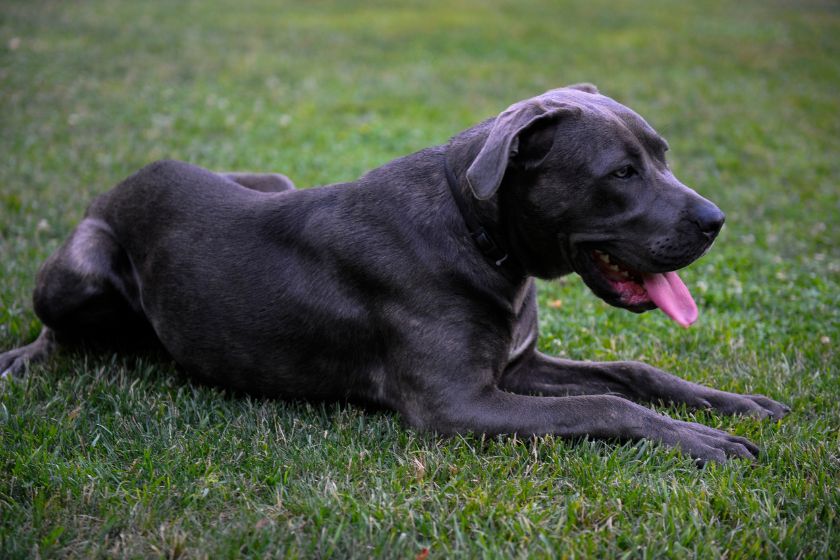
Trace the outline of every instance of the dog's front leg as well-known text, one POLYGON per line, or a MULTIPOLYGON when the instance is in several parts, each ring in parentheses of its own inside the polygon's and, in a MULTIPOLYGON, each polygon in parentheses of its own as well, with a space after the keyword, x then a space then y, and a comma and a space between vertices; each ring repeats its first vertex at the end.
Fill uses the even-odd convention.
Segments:
POLYGON ((534 435, 553 434, 567 438, 587 436, 625 440, 651 439, 679 448, 701 462, 711 460, 722 462, 728 457, 755 458, 759 449, 748 440, 699 424, 675 420, 617 396, 601 395, 558 397, 546 397, 519 395, 488 387, 477 390, 454 390, 450 387, 443 402, 437 400, 427 414, 407 415, 414 425, 444 433, 473 433, 534 435))
POLYGON ((743 414, 761 417, 781 418, 790 411, 788 407, 762 395, 743 395, 721 391, 687 381, 640 362, 581 362, 559 359, 535 352, 532 356, 504 373, 498 385, 503 389, 517 393, 561 396, 571 395, 613 394, 641 402, 664 401, 678 404, 683 403, 693 408, 712 409, 728 414, 743 414))

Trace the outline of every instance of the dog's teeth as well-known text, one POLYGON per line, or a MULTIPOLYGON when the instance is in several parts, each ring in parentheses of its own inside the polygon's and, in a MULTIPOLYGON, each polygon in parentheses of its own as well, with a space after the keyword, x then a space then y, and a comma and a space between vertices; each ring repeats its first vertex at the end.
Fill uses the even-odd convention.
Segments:
POLYGON ((619 266, 617 265, 610 265, 609 267, 611 271, 619 272, 620 270, 619 266))
POLYGON ((600 252, 599 257, 603 262, 608 263, 610 262, 609 255, 600 252))

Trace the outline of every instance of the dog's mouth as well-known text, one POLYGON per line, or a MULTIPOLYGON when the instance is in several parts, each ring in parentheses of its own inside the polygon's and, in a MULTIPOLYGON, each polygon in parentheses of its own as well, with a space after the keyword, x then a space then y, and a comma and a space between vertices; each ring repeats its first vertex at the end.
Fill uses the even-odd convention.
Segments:
POLYGON ((586 253, 585 264, 581 276, 594 293, 612 305, 636 312, 641 312, 658 307, 680 326, 687 327, 697 320, 698 314, 697 307, 688 289, 675 271, 659 273, 641 271, 634 268, 602 250, 595 249, 586 253))

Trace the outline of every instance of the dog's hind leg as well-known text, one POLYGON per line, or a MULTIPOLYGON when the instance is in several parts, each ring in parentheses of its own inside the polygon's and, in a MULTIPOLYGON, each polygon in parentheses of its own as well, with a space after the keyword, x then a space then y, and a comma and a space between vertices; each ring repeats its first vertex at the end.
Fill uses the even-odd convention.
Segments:
POLYGON ((116 241, 108 225, 100 220, 90 217, 81 222, 68 239, 44 264, 39 272, 33 298, 35 312, 45 326, 36 341, 29 345, 0 354, 0 373, 4 376, 23 374, 28 364, 45 360, 62 344, 83 342, 106 346, 121 345, 138 346, 153 333, 142 312, 132 266, 127 256, 116 241))

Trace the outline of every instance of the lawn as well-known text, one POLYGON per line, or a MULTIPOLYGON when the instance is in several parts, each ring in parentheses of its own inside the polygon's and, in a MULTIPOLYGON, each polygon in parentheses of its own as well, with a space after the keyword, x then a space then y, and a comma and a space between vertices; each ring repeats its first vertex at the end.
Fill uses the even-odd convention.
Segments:
POLYGON ((636 315, 604 305, 575 277, 541 285, 541 349, 576 359, 642 359, 689 379, 732 391, 764 393, 794 408, 784 421, 770 422, 662 407, 656 409, 749 437, 765 451, 755 464, 739 461, 697 469, 689 458, 652 443, 468 437, 445 438, 408 431, 393 414, 345 406, 248 399, 192 384, 165 359, 68 352, 0 388, 0 557, 334 557, 439 558, 622 557, 829 558, 840 554, 840 223, 840 9, 830 1, 546 2, 456 0, 390 3, 148 0, 143 2, 3 0, 0 20, 0 350, 30 341, 41 328, 30 304, 35 272, 81 217, 88 200, 151 160, 174 157, 217 170, 282 171, 304 187, 349 180, 393 158, 437 143, 521 99, 564 84, 587 81, 641 113, 670 141, 674 173, 723 208, 728 221, 714 249, 682 274, 700 305, 700 321, 689 330, 678 329, 659 312, 636 315))

